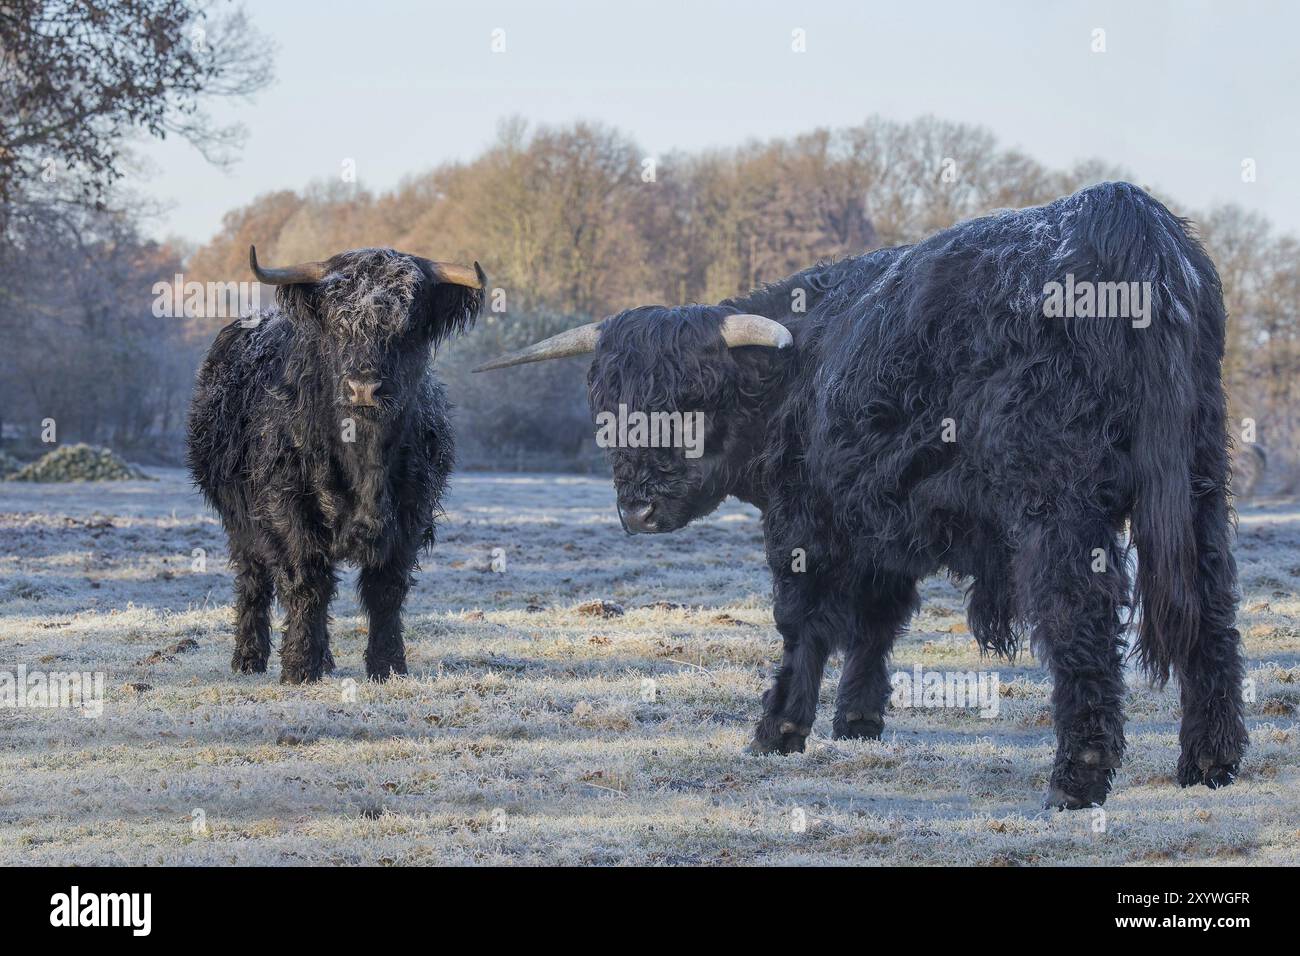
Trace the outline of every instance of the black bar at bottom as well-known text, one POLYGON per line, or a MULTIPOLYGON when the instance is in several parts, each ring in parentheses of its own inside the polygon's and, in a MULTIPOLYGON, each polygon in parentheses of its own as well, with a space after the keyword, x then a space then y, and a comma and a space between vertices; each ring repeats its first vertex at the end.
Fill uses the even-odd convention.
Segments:
POLYGON ((862 919, 926 937, 974 932, 1049 932, 1056 938, 1202 935, 1229 943, 1250 930, 1287 927, 1295 908, 1284 889, 1292 873, 1266 868, 1160 869, 1027 868, 1021 869, 862 869, 775 871, 767 869, 289 869, 160 869, 52 868, 3 871, 8 887, 0 895, 0 913, 9 932, 103 937, 126 941, 247 942, 262 931, 290 933, 293 941, 339 944, 351 938, 374 943, 377 929, 481 926, 487 945, 512 932, 579 945, 595 926, 663 941, 685 931, 682 918, 690 918, 692 947, 711 932, 734 944, 734 934, 792 916, 802 924, 812 917, 862 919), (85 926, 86 922, 117 922, 116 926, 85 926))

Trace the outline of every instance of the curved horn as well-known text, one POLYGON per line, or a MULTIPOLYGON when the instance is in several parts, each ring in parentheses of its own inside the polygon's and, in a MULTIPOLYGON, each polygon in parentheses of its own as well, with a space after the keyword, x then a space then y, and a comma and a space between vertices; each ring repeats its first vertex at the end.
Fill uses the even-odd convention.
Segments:
POLYGON ((474 368, 472 372, 479 372, 546 360, 586 354, 594 352, 600 335, 600 323, 589 323, 563 332, 522 349, 506 354, 474 368))
POLYGON ((255 247, 250 245, 249 261, 252 270, 257 279, 264 284, 275 286, 294 284, 319 282, 328 272, 325 261, 309 262, 285 268, 262 269, 258 264, 255 247))
POLYGON ((441 283, 452 284, 478 290, 485 288, 486 284, 486 276, 478 262, 474 263, 472 267, 458 264, 435 261, 426 259, 436 280, 441 283))
POLYGON ((787 328, 776 321, 754 314, 734 314, 725 319, 721 327, 721 333, 728 347, 732 348, 740 346, 761 346, 783 349, 794 345, 793 336, 787 328))

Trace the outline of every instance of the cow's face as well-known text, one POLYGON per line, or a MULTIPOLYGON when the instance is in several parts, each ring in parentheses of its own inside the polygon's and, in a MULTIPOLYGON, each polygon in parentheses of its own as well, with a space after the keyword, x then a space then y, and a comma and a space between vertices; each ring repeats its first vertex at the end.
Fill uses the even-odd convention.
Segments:
POLYGON ((410 402, 429 363, 434 344, 473 321, 479 310, 483 278, 481 270, 447 266, 387 249, 364 249, 341 253, 321 263, 310 264, 318 270, 312 281, 281 284, 278 293, 283 310, 298 324, 305 341, 315 346, 317 364, 332 400, 341 414, 361 420, 386 421, 396 417, 410 402))
POLYGON ((626 311, 599 322, 577 327, 477 366, 476 373, 539 361, 595 353, 588 375, 588 393, 598 443, 606 449, 612 463, 621 521, 628 533, 673 531, 710 512, 737 486, 737 477, 749 470, 763 416, 764 395, 771 375, 778 370, 771 356, 795 343, 790 330, 774 320, 722 306, 691 306, 675 308, 643 307, 626 311))
POLYGON ((658 533, 676 530, 716 509, 730 491, 734 474, 748 463, 755 403, 750 370, 727 346, 721 327, 730 310, 696 306, 671 309, 654 307, 632 309, 604 321, 588 377, 588 395, 598 443, 604 447, 611 462, 621 523, 628 533, 658 533))
POLYGON ((727 350, 715 328, 688 310, 641 308, 606 319, 588 377, 588 395, 598 443, 604 447, 612 467, 620 519, 628 533, 655 533, 675 530, 715 509, 725 496, 721 442, 728 407, 732 402, 727 350))
POLYGON ((415 306, 417 298, 422 298, 424 276, 413 258, 379 250, 366 250, 333 257, 329 274, 317 285, 315 314, 319 321, 320 360, 326 366, 335 404, 345 412, 367 418, 389 418, 409 400, 409 395, 428 363, 430 321, 424 321, 415 306))

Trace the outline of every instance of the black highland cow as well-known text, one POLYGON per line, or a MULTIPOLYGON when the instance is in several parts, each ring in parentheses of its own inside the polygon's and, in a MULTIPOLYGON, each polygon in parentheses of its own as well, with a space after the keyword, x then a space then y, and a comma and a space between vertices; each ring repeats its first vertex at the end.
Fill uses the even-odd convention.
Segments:
POLYGON ((228 326, 218 334, 199 373, 188 424, 188 456, 192 476, 224 522, 236 576, 236 644, 231 667, 240 672, 264 672, 270 651, 270 608, 276 593, 285 611, 281 680, 289 684, 315 680, 333 667, 327 629, 329 605, 336 587, 335 563, 348 560, 359 566, 358 594, 370 618, 365 670, 375 680, 406 672, 400 613, 421 548, 432 545, 435 519, 454 457, 444 389, 429 369, 432 348, 478 316, 485 279, 481 269, 441 263, 384 249, 355 250, 324 261, 280 269, 260 269, 250 248, 250 263, 259 281, 275 286, 279 309, 228 326))
POLYGON ((1108 182, 1049 204, 962 223, 913 246, 888 249, 803 272, 750 295, 709 306, 635 308, 489 363, 491 367, 594 351, 588 382, 592 412, 628 409, 705 412, 704 455, 691 461, 678 449, 621 448, 611 451, 620 515, 629 532, 667 532, 710 512, 729 494, 761 509, 784 660, 764 703, 752 750, 799 752, 811 729, 825 661, 836 647, 846 654, 832 729, 836 737, 878 737, 890 691, 886 655, 918 605, 917 579, 943 568, 967 581, 970 629, 985 650, 1011 655, 1026 631, 1052 672, 1057 748, 1046 804, 1075 809, 1104 801, 1125 746, 1122 708, 1125 608, 1142 604, 1137 653, 1148 675, 1160 682, 1177 675, 1183 708, 1178 782, 1218 787, 1232 782, 1247 742, 1242 703, 1243 662, 1234 621, 1236 602, 1224 394, 1220 374, 1226 321, 1216 269, 1185 224, 1138 187, 1108 182), (1147 296, 1145 317, 1062 317, 1049 289, 1089 289, 1115 303, 1121 281, 1147 296), (1122 536, 1128 520, 1138 555, 1135 594, 1130 593, 1122 536), (791 314, 794 290, 807 297, 805 314, 791 314), (806 553, 806 571, 791 557, 797 548, 806 553))

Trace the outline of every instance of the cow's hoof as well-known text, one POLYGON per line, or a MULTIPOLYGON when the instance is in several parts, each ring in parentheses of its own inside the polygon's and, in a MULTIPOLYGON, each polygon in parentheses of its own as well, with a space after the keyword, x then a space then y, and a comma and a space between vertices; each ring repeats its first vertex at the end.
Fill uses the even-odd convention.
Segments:
POLYGON ((1178 781, 1182 788, 1202 784, 1211 789, 1216 789, 1230 785, 1234 782, 1239 772, 1240 762, 1224 763, 1213 763, 1208 761, 1194 762, 1186 756, 1180 758, 1178 769, 1178 781))
POLYGON ((1120 752, 1107 751, 1099 747, 1090 747, 1078 752, 1073 759, 1058 756, 1044 805, 1046 809, 1081 809, 1103 805, 1108 795, 1115 772, 1120 763, 1120 752))
POLYGON ((1084 797, 1075 796, 1056 786, 1051 786, 1047 794, 1044 803, 1044 809, 1067 810, 1078 810, 1101 805, 1105 798, 1103 794, 1101 801, 1094 801, 1084 797))
POLYGON ((833 723, 832 734, 833 739, 879 739, 883 731, 883 716, 869 716, 856 712, 847 712, 841 715, 837 715, 833 723))
POLYGON ((287 663, 282 661, 280 683, 293 685, 319 682, 323 676, 323 662, 318 662, 311 664, 287 663))
POLYGON ((234 652, 231 662, 232 671, 245 674, 262 673, 266 672, 269 655, 260 653, 253 649, 244 649, 237 647, 234 652))
POLYGON ((811 727, 800 727, 789 721, 783 721, 774 727, 771 722, 764 720, 757 726, 754 739, 747 749, 748 753, 757 755, 774 753, 789 754, 804 751, 807 737, 811 731, 811 727))
POLYGON ((1181 749, 1177 769, 1177 779, 1182 788, 1201 784, 1215 790, 1235 782, 1249 741, 1240 699, 1227 695, 1212 697, 1200 705, 1187 709, 1180 732, 1181 749))
POLYGON ((806 737, 799 734, 791 733, 772 738, 761 740, 757 739, 753 740, 747 749, 748 754, 757 755, 776 753, 789 754, 805 751, 806 737))
POLYGON ((403 656, 395 658, 386 658, 376 661, 367 659, 366 663, 368 679, 377 682, 384 682, 396 675, 407 675, 407 665, 403 656))

